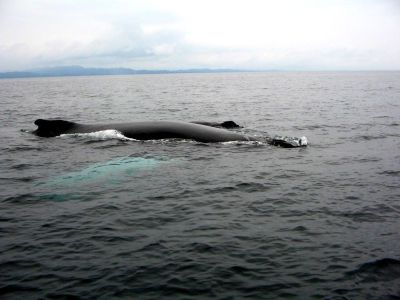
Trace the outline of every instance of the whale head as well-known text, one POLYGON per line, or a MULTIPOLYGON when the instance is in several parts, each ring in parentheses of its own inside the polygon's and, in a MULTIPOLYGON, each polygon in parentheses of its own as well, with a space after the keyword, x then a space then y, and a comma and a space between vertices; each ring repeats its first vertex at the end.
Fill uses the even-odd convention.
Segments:
POLYGON ((276 146, 279 146, 285 148, 305 147, 308 145, 308 141, 306 137, 304 136, 299 138, 295 137, 281 136, 276 136, 269 140, 269 144, 276 146))
POLYGON ((73 128, 76 123, 71 122, 63 120, 58 120, 60 119, 52 120, 38 119, 33 123, 39 127, 33 132, 33 133, 41 137, 51 137, 58 136, 64 133, 70 129, 73 128))

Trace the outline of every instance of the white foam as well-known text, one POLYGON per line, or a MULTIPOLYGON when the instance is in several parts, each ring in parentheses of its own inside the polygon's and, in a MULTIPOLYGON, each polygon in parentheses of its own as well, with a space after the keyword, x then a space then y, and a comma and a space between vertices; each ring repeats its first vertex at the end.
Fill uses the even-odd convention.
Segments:
MULTIPOLYGON (((120 131, 112 129, 108 129, 110 130, 105 130, 87 133, 62 134, 60 137, 65 137, 82 138, 90 140, 99 141, 110 140, 115 139, 123 141, 141 141, 136 139, 125 137, 120 131)), ((308 139, 304 136, 299 138, 274 136, 274 139, 279 139, 284 140, 290 143, 295 147, 304 146, 308 145, 308 139)), ((221 144, 227 145, 231 144, 238 145, 266 145, 270 144, 266 141, 252 141, 234 141, 222 142, 221 144)), ((159 143, 163 144, 168 143, 172 141, 177 142, 177 141, 185 143, 199 143, 191 140, 182 139, 184 140, 170 139, 162 139, 160 140, 148 140, 145 142, 155 143, 159 143)))
POLYGON ((65 134, 60 135, 60 137, 75 137, 86 138, 92 140, 107 140, 116 139, 121 140, 138 141, 135 139, 129 138, 125 136, 120 132, 116 130, 110 129, 109 130, 105 130, 87 133, 83 133, 65 134))
POLYGON ((255 145, 257 146, 268 145, 268 143, 263 141, 229 141, 227 142, 221 142, 221 144, 226 145, 255 145))
POLYGON ((300 144, 301 146, 305 146, 308 145, 308 141, 306 136, 302 136, 301 138, 300 136, 300 144))

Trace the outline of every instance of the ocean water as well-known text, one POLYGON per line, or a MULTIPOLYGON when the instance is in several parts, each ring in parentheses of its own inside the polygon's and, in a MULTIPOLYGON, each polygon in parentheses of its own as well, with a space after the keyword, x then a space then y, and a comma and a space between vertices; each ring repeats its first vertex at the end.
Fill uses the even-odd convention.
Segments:
POLYGON ((400 72, 272 72, 267 73, 187 74, 45 78, 0 80, 0 206, 0 299, 400 299, 400 72), (85 123, 119 122, 141 120, 219 121, 232 120, 244 126, 240 131, 256 135, 307 136, 309 147, 289 149, 254 143, 226 143, 206 144, 188 141, 170 140, 137 142, 111 132, 44 138, 37 137, 26 131, 36 129, 33 123, 36 118, 58 118, 85 123))

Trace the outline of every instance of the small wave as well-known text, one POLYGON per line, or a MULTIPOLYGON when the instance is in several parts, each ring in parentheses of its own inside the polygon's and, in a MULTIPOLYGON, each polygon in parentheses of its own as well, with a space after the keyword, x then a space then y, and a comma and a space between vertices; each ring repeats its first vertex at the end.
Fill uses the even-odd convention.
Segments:
POLYGON ((205 189, 204 192, 206 194, 216 194, 231 193, 236 191, 239 192, 248 193, 259 192, 263 192, 270 189, 270 186, 267 185, 262 183, 254 182, 241 182, 234 185, 222 186, 218 186, 211 188, 205 189))
POLYGON ((19 170, 23 170, 31 168, 32 166, 31 164, 23 163, 17 163, 19 164, 15 164, 9 167, 12 169, 19 170))
POLYGON ((389 118, 391 117, 386 115, 381 115, 379 116, 375 116, 372 118, 376 119, 389 118))
POLYGON ((72 200, 77 200, 82 201, 89 200, 96 196, 91 194, 73 193, 51 193, 39 194, 27 193, 8 197, 1 201, 17 204, 25 204, 30 205, 38 201, 51 201, 62 202, 72 200))
POLYGON ((361 135, 357 137, 356 138, 356 139, 361 140, 367 140, 365 141, 380 139, 384 139, 388 137, 389 136, 385 135, 381 134, 382 135, 361 135))
POLYGON ((387 170, 380 172, 377 174, 383 175, 387 175, 396 177, 400 176, 400 170, 387 170))
MULTIPOLYGON (((385 220, 384 217, 375 213, 370 212, 366 211, 358 211, 354 212, 348 212, 337 214, 339 216, 347 218, 353 221, 354 222, 365 222, 369 223, 374 222, 381 222, 385 220)), ((351 197, 347 197, 347 199, 351 200, 351 197)))
POLYGON ((7 197, 2 200, 2 201, 7 202, 15 203, 19 203, 23 204, 33 200, 34 198, 35 200, 35 195, 30 193, 23 193, 25 194, 20 194, 7 197))
POLYGON ((33 292, 42 291, 42 288, 37 287, 25 284, 8 284, 1 287, 0 288, 0 294, 3 296, 12 295, 16 295, 14 294, 19 293, 20 296, 22 292, 33 292))
POLYGON ((299 130, 309 130, 324 129, 341 129, 346 127, 343 125, 338 125, 320 124, 314 124, 312 125, 299 125, 293 126, 294 129, 299 130))
POLYGON ((364 163, 377 162, 382 161, 382 158, 378 157, 363 157, 361 158, 357 158, 352 161, 357 162, 364 163))
POLYGON ((390 281, 395 279, 400 278, 400 261, 396 259, 390 258, 385 258, 374 261, 365 263, 359 266, 357 269, 347 272, 346 275, 351 276, 355 276, 361 279, 362 283, 363 282, 390 281))
POLYGON ((17 152, 28 151, 39 151, 44 150, 40 147, 29 145, 12 145, 8 147, 3 149, 4 150, 11 153, 17 152))
POLYGON ((247 192, 262 192, 266 190, 270 189, 270 187, 262 183, 254 182, 242 182, 237 184, 236 183, 236 188, 238 191, 247 192))

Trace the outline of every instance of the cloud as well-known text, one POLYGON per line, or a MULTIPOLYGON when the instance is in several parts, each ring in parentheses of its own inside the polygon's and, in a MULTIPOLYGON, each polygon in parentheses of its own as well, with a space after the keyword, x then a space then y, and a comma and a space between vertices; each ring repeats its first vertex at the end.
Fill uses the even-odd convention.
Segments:
POLYGON ((85 66, 109 67, 116 66, 152 69, 162 68, 223 67, 264 69, 400 69, 400 7, 396 1, 344 0, 318 1, 314 0, 284 0, 278 1, 258 0, 216 1, 212 0, 194 1, 173 0, 167 1, 156 0, 138 1, 118 0, 112 1, 22 0, 18 1, 2 0, 0 7, 0 70, 12 70, 59 65, 78 64, 85 66))
POLYGON ((67 2, 45 1, 26 2, 7 2, 6 9, 1 12, 4 18, 0 18, 0 69, 33 67, 45 64, 52 64, 80 62, 84 65, 90 65, 94 63, 105 64, 114 62, 122 65, 131 64, 136 60, 141 60, 149 56, 164 55, 178 43, 181 37, 178 31, 169 29, 174 17, 158 11, 147 8, 136 8, 123 1, 117 2, 120 9, 108 11, 106 6, 100 7, 89 5, 86 1, 83 6, 71 5, 67 2), (157 31, 149 32, 148 28, 156 25, 161 28, 157 31), (163 27, 164 21, 167 26, 163 27))

